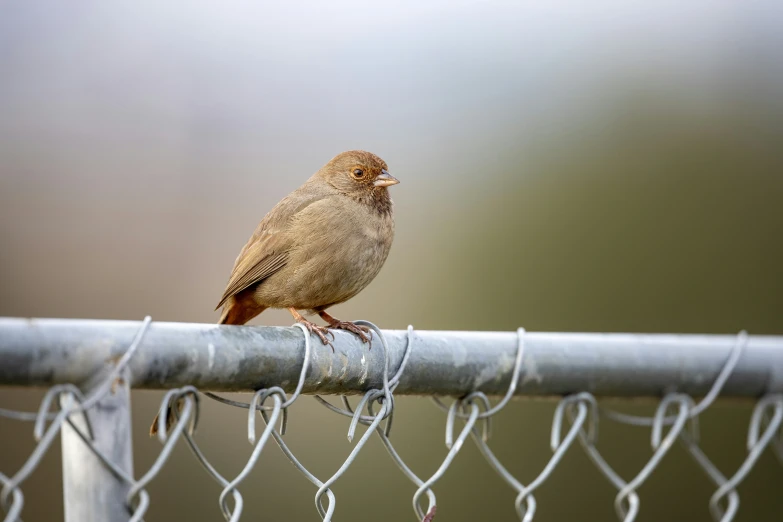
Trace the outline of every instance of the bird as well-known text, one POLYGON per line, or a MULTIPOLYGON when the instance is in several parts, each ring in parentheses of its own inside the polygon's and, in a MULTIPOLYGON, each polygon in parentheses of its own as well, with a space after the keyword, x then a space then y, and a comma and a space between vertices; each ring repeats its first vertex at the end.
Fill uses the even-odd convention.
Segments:
POLYGON ((268 308, 287 308, 294 319, 320 338, 324 345, 330 344, 326 337, 328 329, 306 319, 298 310, 305 310, 308 315, 318 314, 333 329, 344 329, 355 333, 365 342, 369 341, 368 328, 334 318, 326 312, 327 308, 351 299, 368 285, 377 275, 387 259, 394 236, 393 204, 387 188, 400 182, 389 173, 387 163, 373 153, 353 149, 335 156, 302 185, 278 203, 261 221, 237 257, 227 285, 216 308, 223 308, 219 324, 243 325, 268 308))
MULTIPOLYGON (((357 295, 378 275, 389 254, 394 237, 393 203, 388 189, 400 181, 390 174, 387 163, 374 153, 361 150, 348 150, 332 158, 299 187, 276 204, 263 218, 237 257, 226 287, 215 309, 222 308, 218 325, 243 325, 267 309, 287 309, 296 321, 334 350, 328 336, 335 337, 329 329, 341 329, 354 333, 365 343, 371 343, 371 332, 368 327, 332 317, 326 310, 357 295), (321 326, 307 319, 300 311, 307 315, 319 315, 328 325, 321 326)), ((157 434, 157 416, 149 433, 157 434)), ((172 415, 167 415, 167 431, 174 420, 172 415)))

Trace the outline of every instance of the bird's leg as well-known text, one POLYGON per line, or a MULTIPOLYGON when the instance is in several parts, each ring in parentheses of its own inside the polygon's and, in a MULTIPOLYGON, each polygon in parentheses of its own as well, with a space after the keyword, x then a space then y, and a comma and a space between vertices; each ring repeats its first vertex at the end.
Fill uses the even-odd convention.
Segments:
POLYGON ((319 316, 327 322, 330 328, 337 329, 343 329, 351 332, 359 336, 363 343, 369 343, 371 348, 372 337, 370 327, 360 325, 347 321, 342 321, 335 318, 330 315, 325 311, 319 311, 319 316))
POLYGON ((297 322, 303 324, 309 332, 318 336, 324 345, 329 345, 334 353, 334 345, 327 339, 326 335, 331 335, 334 340, 334 334, 328 331, 327 327, 320 326, 308 320, 298 312, 295 308, 291 307, 292 308, 287 308, 297 322))

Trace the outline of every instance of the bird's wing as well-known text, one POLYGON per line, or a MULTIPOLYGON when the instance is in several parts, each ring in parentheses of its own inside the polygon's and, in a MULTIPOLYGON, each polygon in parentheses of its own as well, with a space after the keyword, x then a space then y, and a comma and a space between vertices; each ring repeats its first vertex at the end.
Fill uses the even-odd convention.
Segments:
POLYGON ((260 222, 254 233, 237 258, 229 281, 216 309, 224 305, 228 298, 269 277, 285 266, 293 243, 293 238, 286 232, 293 217, 310 205, 325 198, 328 194, 312 193, 298 189, 278 203, 260 222))
POLYGON ((268 241, 254 243, 244 251, 245 257, 240 259, 232 274, 227 286, 216 309, 222 307, 228 298, 267 278, 285 266, 288 256, 286 251, 264 255, 264 251, 269 248, 268 241))

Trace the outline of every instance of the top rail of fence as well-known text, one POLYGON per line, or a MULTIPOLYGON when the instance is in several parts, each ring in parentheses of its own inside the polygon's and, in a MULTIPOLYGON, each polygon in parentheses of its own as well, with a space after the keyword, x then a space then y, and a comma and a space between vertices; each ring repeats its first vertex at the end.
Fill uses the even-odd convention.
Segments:
MULTIPOLYGON (((502 395, 508 387, 521 334, 524 351, 523 369, 516 395, 557 396, 584 390, 597 396, 658 397, 674 390, 693 395, 706 394, 738 341, 736 335, 693 335, 593 333, 426 331, 412 332, 416 348, 395 394, 400 395, 461 395, 478 389, 489 395, 502 395)), ((275 384, 291 392, 297 384, 305 353, 301 329, 288 327, 219 326, 210 324, 153 322, 129 365, 133 388, 160 389, 191 385, 215 391, 250 391, 275 384)), ((84 383, 124 353, 142 323, 136 321, 0 318, 0 386, 48 386, 61 383, 84 383)), ((314 341, 310 367, 303 389, 304 393, 353 394, 381 386, 384 361, 382 350, 369 348, 350 333, 336 331, 333 350, 314 341)), ((723 388, 722 397, 758 397, 766 393, 783 392, 783 336, 750 336, 735 369, 723 388)), ((408 338, 408 331, 386 330, 391 368, 400 363, 408 338)))

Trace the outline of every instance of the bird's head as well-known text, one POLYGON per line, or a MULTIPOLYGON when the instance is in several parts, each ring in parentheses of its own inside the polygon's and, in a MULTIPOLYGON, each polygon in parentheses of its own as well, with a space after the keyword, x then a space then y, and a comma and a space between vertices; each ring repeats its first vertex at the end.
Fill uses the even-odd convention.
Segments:
POLYGON ((378 156, 369 152, 358 150, 354 150, 341 153, 328 162, 317 174, 339 191, 346 194, 359 196, 372 194, 387 193, 387 187, 400 182, 389 174, 387 164, 378 156))

